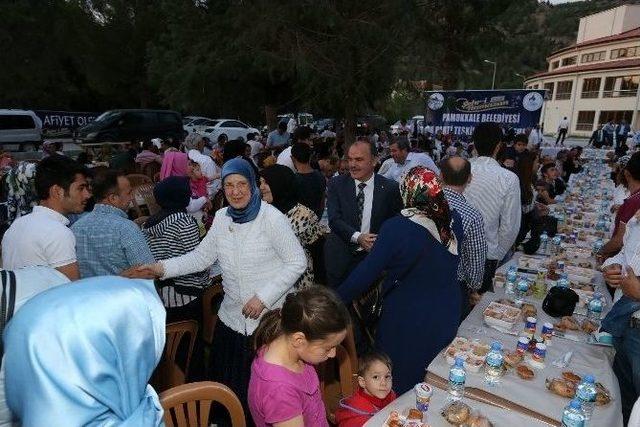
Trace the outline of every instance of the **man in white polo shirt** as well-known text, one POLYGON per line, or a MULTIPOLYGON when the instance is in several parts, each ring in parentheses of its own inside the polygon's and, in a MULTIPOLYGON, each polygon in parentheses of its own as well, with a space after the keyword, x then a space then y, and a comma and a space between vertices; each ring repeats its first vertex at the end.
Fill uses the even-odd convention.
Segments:
POLYGON ((39 206, 34 207, 33 212, 14 221, 6 232, 2 240, 2 267, 11 270, 32 266, 48 266, 56 269, 72 280, 79 280, 79 271, 76 256, 74 233, 68 228, 69 221, 65 215, 83 212, 86 204, 91 195, 87 179, 88 173, 84 167, 70 158, 55 155, 42 160, 36 168, 35 181, 36 194, 40 201, 39 206))
POLYGON ((403 137, 397 137, 389 146, 391 157, 383 163, 378 173, 387 178, 400 182, 404 173, 416 166, 425 166, 439 175, 440 171, 433 160, 425 153, 419 153, 409 152, 410 147, 407 139, 403 137))

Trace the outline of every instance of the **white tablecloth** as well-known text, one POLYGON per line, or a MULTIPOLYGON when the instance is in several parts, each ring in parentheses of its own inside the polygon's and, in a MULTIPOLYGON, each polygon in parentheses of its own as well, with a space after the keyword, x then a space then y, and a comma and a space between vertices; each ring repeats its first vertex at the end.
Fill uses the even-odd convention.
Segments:
MULTIPOLYGON (((532 427, 544 426, 548 427, 546 424, 517 412, 499 408, 472 400, 464 398, 464 402, 468 404, 471 408, 487 417, 495 427, 505 426, 532 427)), ((408 391, 382 410, 368 421, 364 426, 371 427, 379 427, 383 425, 391 411, 397 411, 401 414, 409 408, 415 407, 415 395, 413 391, 408 391)), ((426 421, 430 427, 452 427, 440 413, 446 403, 447 395, 446 391, 435 388, 427 415, 426 421)))
MULTIPOLYGON (((551 346, 547 347, 546 366, 543 370, 534 369, 536 375, 532 381, 521 380, 513 371, 507 373, 502 379, 502 383, 494 388, 485 385, 482 371, 476 374, 468 372, 466 382, 468 386, 480 388, 557 420, 561 419, 563 408, 569 403, 569 399, 562 398, 548 391, 545 386, 545 379, 549 377, 560 377, 563 370, 572 371, 581 376, 591 374, 611 391, 613 400, 610 404, 596 408, 590 426, 622 427, 622 418, 620 396, 618 383, 611 366, 615 352, 611 347, 596 346, 554 337, 551 346), (566 370, 553 367, 552 362, 560 357, 568 351, 573 351, 573 356, 566 370)), ((501 342, 505 350, 515 351, 518 337, 503 333, 484 325, 482 312, 490 302, 504 297, 503 289, 496 289, 496 293, 487 293, 459 328, 458 335, 472 339, 478 338, 488 343, 495 341, 501 342)), ((444 378, 448 378, 449 366, 441 353, 428 367, 429 371, 444 378)), ((556 322, 557 320, 547 315, 541 308, 542 300, 536 300, 531 297, 526 300, 537 307, 538 335, 544 322, 556 322)), ((506 268, 509 264, 517 262, 518 253, 513 260, 500 269, 506 268)), ((601 275, 596 282, 603 287, 601 275)), ((606 310, 612 305, 609 298, 606 310)), ((525 326, 522 322, 520 329, 525 326)), ((604 292, 608 298, 608 293, 604 292)))

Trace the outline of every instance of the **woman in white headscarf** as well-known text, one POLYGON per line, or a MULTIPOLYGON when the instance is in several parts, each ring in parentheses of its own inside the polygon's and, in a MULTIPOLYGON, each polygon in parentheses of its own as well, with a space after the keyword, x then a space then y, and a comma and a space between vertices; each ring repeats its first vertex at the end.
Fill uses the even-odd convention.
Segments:
POLYGON ((163 411, 156 393, 148 382, 161 357, 165 342, 165 310, 151 281, 126 279, 120 277, 104 276, 87 279, 50 289, 29 300, 15 315, 4 331, 6 352, 4 361, 6 375, 5 388, 9 407, 24 427, 53 426, 92 426, 151 427, 163 425, 162 419, 163 411))

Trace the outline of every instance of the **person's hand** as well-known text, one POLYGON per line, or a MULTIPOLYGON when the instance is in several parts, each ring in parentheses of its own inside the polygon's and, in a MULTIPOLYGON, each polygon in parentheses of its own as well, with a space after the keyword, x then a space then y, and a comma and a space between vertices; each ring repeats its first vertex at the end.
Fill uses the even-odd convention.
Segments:
POLYGON ((357 242, 364 250, 369 251, 370 251, 374 244, 376 240, 377 236, 376 234, 367 233, 363 233, 358 236, 357 242))
POLYGON ((257 296, 253 296, 244 306, 242 310, 242 313, 245 317, 253 319, 257 319, 265 308, 265 305, 260 300, 257 296))
POLYGON ((620 286, 624 278, 622 270, 622 266, 619 264, 612 264, 604 267, 603 272, 605 280, 610 286, 616 288, 620 286))
POLYGON ((473 306, 477 305, 480 301, 482 297, 482 295, 476 291, 474 291, 469 294, 469 301, 472 306, 473 306))
POLYGON ((121 276, 129 278, 150 279, 154 279, 162 277, 164 274, 164 269, 161 263, 156 263, 152 264, 149 264, 134 266, 121 272, 121 276))
POLYGON ((621 286, 622 290, 625 295, 636 300, 640 300, 640 280, 635 274, 632 268, 627 266, 626 271, 626 276, 622 279, 621 286))

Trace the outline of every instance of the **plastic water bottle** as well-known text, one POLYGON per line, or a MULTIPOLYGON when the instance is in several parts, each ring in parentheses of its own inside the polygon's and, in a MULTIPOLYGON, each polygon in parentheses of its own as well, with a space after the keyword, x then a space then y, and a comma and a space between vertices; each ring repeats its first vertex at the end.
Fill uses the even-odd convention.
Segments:
POLYGON ((561 251, 561 247, 562 239, 559 235, 555 235, 557 236, 554 236, 551 242, 552 243, 551 248, 551 254, 554 255, 559 255, 561 251))
POLYGON ((561 273, 560 275, 560 279, 557 280, 557 286, 566 288, 570 287, 570 282, 566 273, 561 273))
POLYGON ((514 301, 517 306, 522 306, 522 303, 523 304, 529 288, 529 281, 526 279, 521 279, 517 284, 515 295, 515 299, 514 301))
POLYGON ((589 420, 592 416, 596 400, 597 390, 595 384, 595 378, 591 375, 586 375, 580 384, 577 388, 575 398, 580 403, 585 419, 589 420))
POLYGON ((543 232, 540 237, 540 247, 539 251, 544 255, 548 255, 549 253, 548 249, 549 237, 546 231, 543 231, 543 232))
POLYGON ((493 342, 490 350, 486 357, 485 368, 485 382, 491 386, 499 384, 501 380, 501 376, 503 375, 503 363, 504 357, 502 351, 502 345, 498 342, 493 342))
POLYGON ((516 284, 517 276, 517 269, 515 266, 511 266, 508 270, 506 276, 505 291, 505 295, 515 295, 516 284))
POLYGON ((586 424, 586 418, 581 408, 580 402, 576 399, 573 399, 565 408, 563 412, 562 419, 562 427, 584 427, 586 424))
POLYGON ((602 239, 599 239, 595 241, 592 247, 592 253, 594 256, 598 254, 602 249, 604 245, 604 243, 602 239))
POLYGON ((449 372, 449 382, 448 391, 450 399, 455 400, 460 400, 464 397, 464 393, 466 377, 466 373, 464 368, 463 359, 460 357, 456 357, 454 365, 451 368, 449 372))
POLYGON ((599 321, 601 319, 601 315, 603 310, 602 294, 598 292, 595 292, 592 297, 588 303, 587 308, 587 318, 595 321, 599 321))

